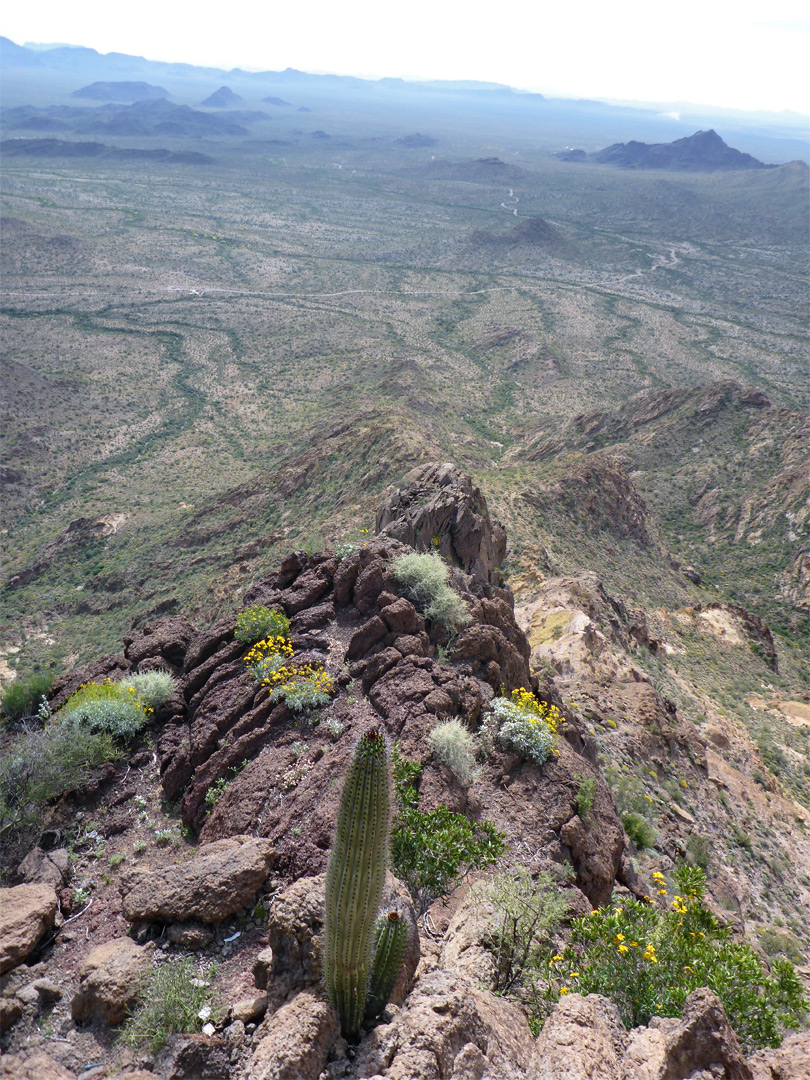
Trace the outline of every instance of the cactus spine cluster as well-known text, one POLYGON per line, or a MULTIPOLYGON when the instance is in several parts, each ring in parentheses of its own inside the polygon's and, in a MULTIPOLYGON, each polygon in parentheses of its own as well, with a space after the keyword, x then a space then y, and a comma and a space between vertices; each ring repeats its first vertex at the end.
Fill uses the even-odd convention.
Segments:
POLYGON ((375 924, 384 888, 388 850, 390 781, 387 743, 382 731, 372 729, 361 736, 344 785, 339 809, 336 834, 328 868, 326 888, 324 967, 327 997, 337 1012, 343 1033, 348 1038, 356 1037, 364 1017, 369 985, 375 924))

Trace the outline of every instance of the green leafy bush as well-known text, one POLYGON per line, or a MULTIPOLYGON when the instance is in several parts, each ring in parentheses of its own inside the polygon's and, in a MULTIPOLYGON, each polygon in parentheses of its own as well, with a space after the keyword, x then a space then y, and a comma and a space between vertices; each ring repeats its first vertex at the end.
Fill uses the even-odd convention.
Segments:
POLYGON ((46 673, 35 673, 23 678, 19 676, 8 686, 3 690, 0 699, 4 720, 11 722, 15 722, 36 713, 39 706, 50 691, 53 680, 53 675, 46 673))
POLYGON ((43 729, 18 735, 0 758, 0 837, 5 841, 15 839, 22 843, 42 825, 42 805, 62 794, 80 787, 89 777, 93 768, 122 756, 109 733, 95 733, 79 725, 55 723, 43 729))
POLYGON ((126 686, 121 682, 106 681, 102 683, 90 682, 83 685, 71 696, 59 712, 60 721, 65 725, 84 726, 94 731, 107 732, 117 738, 128 740, 138 734, 149 722, 153 709, 142 698, 134 686, 126 686))
POLYGON ((259 605, 255 605, 238 613, 236 617, 235 636, 238 641, 251 645, 264 639, 280 637, 285 638, 289 635, 289 621, 285 615, 275 610, 259 605))
POLYGON ((429 813, 418 810, 418 793, 414 785, 421 771, 421 766, 402 757, 395 746, 393 757, 394 786, 399 806, 391 831, 391 854, 394 873, 406 883, 420 915, 426 912, 435 899, 448 895, 468 872, 492 864, 504 850, 504 836, 489 822, 473 823, 464 815, 441 805, 429 813))
POLYGON ((640 850, 654 847, 657 837, 654 827, 640 814, 630 811, 622 815, 622 822, 626 832, 636 848, 640 850))
POLYGON ((475 758, 476 740, 472 733, 458 720, 454 719, 439 724, 429 733, 429 741, 436 759, 449 767, 463 785, 469 785, 475 777, 475 758))
POLYGON ((500 696, 493 699, 483 725, 485 739, 507 750, 512 750, 536 764, 542 764, 555 750, 558 727, 563 718, 555 706, 539 700, 528 690, 520 688, 513 691, 509 698, 500 696))
POLYGON ((391 568, 394 576, 408 597, 425 618, 450 635, 470 622, 470 615, 463 601, 449 583, 449 569, 438 554, 412 552, 400 556, 393 560, 391 568))
POLYGON ((576 802, 577 812, 581 819, 586 820, 590 817, 593 806, 595 791, 595 778, 578 775, 574 778, 579 781, 579 785, 577 793, 576 802))
POLYGON ((686 997, 696 988, 707 986, 722 1000, 727 1016, 744 1046, 748 1049, 779 1045, 784 1029, 798 1027, 809 1006, 801 983, 788 960, 774 959, 770 974, 750 946, 732 941, 730 928, 721 925, 704 904, 705 874, 697 867, 683 865, 675 874, 680 892, 670 902, 660 874, 657 904, 621 899, 574 921, 569 945, 561 955, 547 956, 536 965, 534 1006, 541 1016, 559 996, 575 990, 583 994, 596 993, 610 997, 616 1004, 626 1028, 647 1025, 654 1015, 680 1017, 686 997))
POLYGON ((158 708, 171 698, 177 687, 177 680, 166 670, 152 670, 127 676, 122 679, 119 684, 123 689, 128 691, 130 687, 134 689, 143 703, 153 710, 158 708))
POLYGON ((132 1044, 146 1043, 153 1052, 157 1052, 165 1043, 170 1034, 192 1033, 201 1030, 203 1022, 199 1015, 206 1005, 213 1015, 217 1012, 217 1004, 209 987, 213 972, 209 970, 207 979, 202 977, 191 959, 184 958, 160 964, 154 968, 141 1000, 131 1017, 126 1022, 122 1032, 124 1040, 132 1044))
POLYGON ((523 866, 513 870, 498 874, 484 887, 477 888, 477 896, 488 899, 494 904, 497 915, 497 924, 490 946, 494 955, 493 988, 496 992, 507 993, 523 981, 527 973, 538 966, 543 952, 550 944, 550 936, 557 929, 567 910, 568 903, 564 893, 559 888, 560 879, 570 871, 570 867, 562 868, 555 874, 548 871, 540 871, 535 880, 523 866))

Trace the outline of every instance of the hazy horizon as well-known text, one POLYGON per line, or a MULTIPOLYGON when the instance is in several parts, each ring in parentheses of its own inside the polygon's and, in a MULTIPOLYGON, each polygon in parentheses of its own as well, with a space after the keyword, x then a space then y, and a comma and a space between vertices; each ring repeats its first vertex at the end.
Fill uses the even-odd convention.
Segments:
POLYGON ((457 80, 499 83, 519 90, 566 98, 588 98, 627 104, 682 105, 750 112, 790 112, 810 116, 810 85, 804 74, 810 41, 810 21, 796 0, 778 0, 766 6, 758 0, 736 7, 734 20, 691 0, 674 12, 652 10, 638 0, 626 0, 617 12, 590 0, 575 10, 507 14, 478 19, 456 0, 439 5, 417 0, 406 13, 384 13, 367 0, 353 0, 339 9, 317 0, 304 21, 290 11, 256 12, 241 0, 230 6, 230 19, 200 25, 183 5, 171 8, 144 0, 137 26, 95 0, 82 0, 68 8, 46 0, 31 13, 21 10, 3 15, 0 31, 17 44, 57 43, 145 57, 149 60, 248 71, 295 69, 372 79, 401 78, 412 81, 457 80))

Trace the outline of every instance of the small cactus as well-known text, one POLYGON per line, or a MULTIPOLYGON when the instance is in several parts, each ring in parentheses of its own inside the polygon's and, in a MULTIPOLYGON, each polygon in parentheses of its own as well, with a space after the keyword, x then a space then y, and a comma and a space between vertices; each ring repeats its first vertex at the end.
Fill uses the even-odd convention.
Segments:
POLYGON ((407 915, 395 907, 380 914, 375 927, 374 940, 374 955, 365 1009, 366 1020, 374 1019, 380 1015, 388 1002, 400 972, 409 941, 411 929, 407 915))
POLYGON ((326 887, 324 969, 327 997, 337 1012, 344 1037, 356 1038, 365 1013, 372 956, 372 937, 384 887, 388 850, 390 781, 387 743, 384 734, 377 728, 361 735, 342 792, 335 839, 328 867, 326 887))

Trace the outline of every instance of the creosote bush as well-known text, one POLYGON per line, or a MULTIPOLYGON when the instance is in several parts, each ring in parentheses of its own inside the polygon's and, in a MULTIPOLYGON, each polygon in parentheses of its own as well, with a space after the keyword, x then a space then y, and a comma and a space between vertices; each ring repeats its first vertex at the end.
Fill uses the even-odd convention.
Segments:
POLYGON ((704 904, 705 875, 699 867, 683 865, 675 873, 679 892, 669 901, 663 874, 653 874, 657 888, 654 903, 622 898, 574 921, 569 944, 561 954, 547 955, 535 963, 533 997, 536 1027, 559 996, 572 992, 605 994, 615 1002, 627 1029, 648 1024, 653 1015, 680 1017, 686 997, 696 988, 707 986, 721 999, 724 1009, 742 1044, 749 1049, 779 1045, 785 1028, 797 1028, 809 1006, 800 981, 788 960, 774 959, 769 973, 750 945, 732 941, 730 927, 721 925, 704 904))
POLYGON ((470 871, 480 869, 492 864, 504 850, 504 837, 489 821, 474 823, 464 815, 441 805, 428 813, 418 810, 419 795, 415 785, 421 772, 421 765, 402 757, 395 745, 393 756, 394 787, 399 807, 391 832, 391 854, 394 873, 407 885, 419 913, 424 914, 436 898, 447 896, 470 871))
POLYGON ((235 638, 239 641, 249 645, 253 645, 261 640, 271 638, 286 638, 289 633, 289 621, 285 615, 275 610, 259 605, 255 605, 238 613, 236 617, 235 638))
POLYGON ((557 752, 555 747, 559 725, 563 718, 556 707, 538 699, 529 691, 522 687, 512 691, 510 697, 500 696, 493 699, 483 725, 485 739, 504 749, 515 751, 527 760, 541 765, 553 753, 557 752))
POLYGON ((45 729, 19 734, 0 758, 0 838, 4 842, 15 839, 23 843, 41 827, 43 806, 50 800, 66 792, 79 788, 89 777, 93 768, 122 756, 108 732, 93 732, 80 724, 50 723, 45 729))
POLYGON ((470 622, 470 615, 462 599, 449 583, 449 569, 439 555, 431 552, 422 553, 412 552, 397 557, 391 564, 392 573, 408 597, 426 620, 436 625, 449 635, 454 633, 470 622))
POLYGON ((476 741, 474 736, 459 720, 455 719, 440 723, 432 729, 428 737, 434 754, 437 760, 449 767, 463 786, 469 785, 475 777, 475 759, 476 741))
POLYGON ((537 966, 545 949, 549 948, 551 935, 556 931, 567 911, 568 901, 560 886, 561 880, 571 872, 569 865, 552 871, 540 871, 534 879, 525 867, 520 866, 498 874, 486 884, 475 888, 474 899, 489 899, 495 906, 497 921, 490 947, 495 960, 492 987, 496 992, 507 993, 523 982, 527 973, 537 966))

